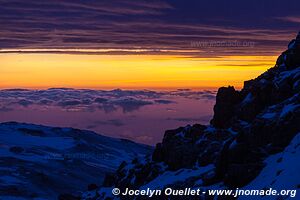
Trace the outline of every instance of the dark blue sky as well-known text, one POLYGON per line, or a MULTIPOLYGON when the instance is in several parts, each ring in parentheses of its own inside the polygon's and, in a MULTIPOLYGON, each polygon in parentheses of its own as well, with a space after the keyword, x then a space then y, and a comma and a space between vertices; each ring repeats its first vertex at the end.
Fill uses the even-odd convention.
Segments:
POLYGON ((132 54, 131 49, 146 49, 148 54, 164 54, 162 53, 196 56, 201 52, 201 56, 213 56, 245 54, 254 55, 272 55, 277 54, 286 48, 286 44, 294 37, 300 29, 300 1, 294 0, 281 1, 277 0, 254 0, 250 1, 230 0, 212 0, 206 1, 196 0, 182 1, 177 0, 153 1, 115 1, 111 0, 97 1, 80 1, 76 0, 68 1, 41 1, 29 0, 25 1, 17 0, 0 0, 0 49, 36 49, 71 48, 88 49, 92 48, 109 49, 119 49, 105 52, 111 54, 132 54), (219 48, 195 47, 190 44, 194 42, 211 42, 238 41, 241 43, 250 42, 255 43, 255 48, 241 46, 233 48, 223 46, 219 48), (193 50, 200 51, 195 53, 193 50))

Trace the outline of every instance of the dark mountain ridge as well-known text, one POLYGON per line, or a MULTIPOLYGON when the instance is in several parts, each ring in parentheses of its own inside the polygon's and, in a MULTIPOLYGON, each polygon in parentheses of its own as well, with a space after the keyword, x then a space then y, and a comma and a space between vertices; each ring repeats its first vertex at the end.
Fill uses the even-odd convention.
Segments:
MULTIPOLYGON (((175 188, 197 187, 206 188, 238 188, 245 187, 260 176, 263 169, 268 169, 268 159, 280 152, 288 152, 293 147, 286 147, 296 142, 294 154, 298 155, 299 138, 291 144, 292 140, 300 131, 300 32, 295 40, 291 40, 287 50, 280 55, 275 66, 253 80, 245 81, 243 89, 239 91, 235 90, 233 86, 219 88, 214 109, 214 115, 210 125, 206 126, 197 124, 166 131, 162 142, 157 145, 152 155, 141 159, 135 159, 130 162, 123 162, 115 173, 107 174, 102 187, 83 194, 81 199, 147 199, 146 197, 136 196, 123 196, 115 197, 111 195, 111 189, 116 187, 123 191, 127 188, 135 189, 152 188, 164 188, 168 187, 175 188)), ((168 199, 214 199, 206 195, 194 197, 168 197, 168 199)), ((299 183, 291 182, 293 188, 287 189, 299 188, 299 183)), ((219 196, 218 199, 235 199, 232 197, 223 197, 219 196)), ((291 162, 286 168, 295 167, 291 162)), ((271 187, 268 182, 264 187, 271 187)), ((165 198, 160 196, 155 199, 165 198)), ((284 181, 281 185, 287 184, 284 181)), ((276 180, 276 174, 273 179, 276 180)))

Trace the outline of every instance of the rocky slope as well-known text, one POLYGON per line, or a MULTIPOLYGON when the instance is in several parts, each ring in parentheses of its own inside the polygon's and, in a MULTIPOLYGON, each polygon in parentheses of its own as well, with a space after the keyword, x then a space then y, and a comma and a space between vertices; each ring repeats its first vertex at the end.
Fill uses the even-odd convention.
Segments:
POLYGON ((21 200, 24 199, 57 199, 58 194, 63 193, 73 193, 77 191, 84 190, 90 183, 90 188, 94 188, 102 182, 105 174, 109 172, 115 171, 122 161, 126 160, 130 160, 136 157, 144 156, 153 150, 152 148, 126 140, 115 139, 99 135, 90 131, 86 131, 70 128, 60 128, 10 122, 10 123, 0 123, 0 200, 15 199, 21 200))
MULTIPOLYGON (((141 159, 135 159, 131 162, 123 162, 115 173, 107 175, 102 187, 85 193, 81 197, 81 199, 144 199, 140 197, 128 197, 123 196, 117 197, 112 196, 111 189, 117 186, 122 192, 125 188, 138 189, 149 188, 153 189, 169 187, 173 188, 200 187, 204 189, 223 188, 233 188, 240 187, 258 189, 269 188, 273 186, 282 189, 299 189, 300 172, 292 174, 297 178, 288 179, 292 172, 297 172, 297 165, 291 164, 299 162, 300 104, 300 33, 296 39, 291 41, 287 50, 280 55, 275 66, 255 79, 245 82, 242 90, 238 91, 231 87, 223 87, 218 90, 213 118, 209 126, 197 124, 166 131, 162 142, 157 145, 152 155, 141 159), (279 173, 280 170, 288 172, 279 173)), ((213 199, 209 196, 196 197, 186 197, 183 199, 213 199)), ((181 199, 173 196, 168 199, 181 199)), ((160 195, 157 199, 163 199, 160 195)))

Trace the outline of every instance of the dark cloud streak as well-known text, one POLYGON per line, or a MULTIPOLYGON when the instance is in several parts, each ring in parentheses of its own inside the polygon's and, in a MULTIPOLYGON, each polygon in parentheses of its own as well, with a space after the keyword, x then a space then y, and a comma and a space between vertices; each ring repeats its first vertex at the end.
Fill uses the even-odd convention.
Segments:
POLYGON ((164 54, 197 57, 207 57, 231 55, 274 55, 283 50, 287 41, 294 37, 298 30, 297 23, 299 19, 296 14, 299 7, 299 2, 294 0, 284 3, 282 1, 258 0, 243 2, 237 0, 221 1, 192 1, 187 2, 175 0, 171 1, 123 1, 119 0, 107 1, 82 1, 78 0, 68 1, 35 1, 31 0, 25 1, 8 1, 2 0, 0 8, 0 22, 1 26, 0 35, 0 53, 18 53, 20 49, 33 49, 29 53, 57 53, 80 54, 110 54, 114 55, 141 54, 164 54), (255 48, 243 47, 236 48, 230 47, 193 47, 190 42, 205 42, 210 41, 224 41, 237 40, 241 42, 250 41, 255 43, 255 48), (83 51, 79 49, 107 49, 105 52, 83 51), (74 50, 69 51, 63 50, 67 48, 74 50), (43 51, 38 49, 48 49, 43 51))

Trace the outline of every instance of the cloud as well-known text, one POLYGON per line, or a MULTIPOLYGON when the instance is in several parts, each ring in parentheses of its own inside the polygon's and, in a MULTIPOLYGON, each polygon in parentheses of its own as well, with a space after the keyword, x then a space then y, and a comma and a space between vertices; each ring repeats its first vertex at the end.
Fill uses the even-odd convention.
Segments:
POLYGON ((94 98, 94 102, 99 103, 104 103, 108 102, 108 99, 99 97, 98 96, 95 100, 94 98))
POLYGON ((271 20, 277 17, 274 13, 279 13, 284 16, 298 12, 299 2, 295 1, 284 4, 272 1, 263 2, 256 0, 241 3, 237 0, 233 0, 225 4, 221 1, 214 2, 210 1, 195 1, 188 3, 176 0, 172 1, 165 0, 157 1, 123 1, 119 0, 89 1, 68 1, 64 0, 59 2, 52 1, 42 2, 30 0, 25 2, 20 0, 1 2, 0 15, 1 28, 0 33, 0 53, 20 52, 29 53, 35 52, 46 53, 91 54, 99 54, 120 55, 159 54, 176 55, 192 57, 211 57, 231 55, 276 55, 286 46, 286 42, 293 38, 298 29, 293 23, 299 21, 299 17, 284 17, 280 20, 271 20), (239 43, 250 42, 255 44, 254 48, 247 46, 233 47, 229 46, 223 47, 194 46, 190 43, 204 43, 209 41, 220 42, 229 42, 236 39, 239 43), (231 9, 228 14, 228 5, 231 9))
POLYGON ((149 101, 142 100, 131 97, 129 97, 118 99, 111 103, 120 106, 123 110, 123 112, 131 112, 137 110, 142 107, 144 106, 153 104, 153 102, 149 101))
POLYGON ((171 100, 159 99, 158 100, 154 100, 155 103, 162 104, 168 104, 177 103, 171 100))
POLYGON ((212 90, 207 90, 195 91, 187 89, 179 89, 181 90, 172 91, 171 90, 170 95, 177 96, 179 96, 187 98, 199 100, 201 99, 214 100, 216 96, 217 92, 218 91, 212 90))
POLYGON ((131 112, 139 109, 144 106, 156 104, 165 104, 169 101, 160 98, 164 95, 163 93, 145 90, 133 90, 135 91, 117 89, 108 91, 102 90, 76 89, 67 88, 52 88, 45 90, 34 90, 18 89, 0 90, 0 103, 5 110, 11 106, 18 105, 24 107, 28 107, 32 105, 49 106, 55 106, 63 108, 61 109, 74 110, 92 111, 96 109, 101 109, 108 113, 116 111, 120 109, 124 112, 131 112))
POLYGON ((41 99, 39 102, 40 105, 50 105, 54 103, 52 100, 46 99, 41 99))
POLYGON ((29 100, 23 99, 21 100, 20 100, 17 102, 15 103, 21 105, 25 107, 29 106, 30 105, 34 104, 35 103, 29 100))
POLYGON ((118 110, 118 107, 114 105, 110 104, 102 104, 98 106, 99 109, 104 111, 106 113, 110 113, 114 112, 118 110))
POLYGON ((253 67, 266 66, 270 66, 270 63, 266 63, 258 62, 260 63, 256 63, 242 64, 232 64, 230 63, 226 64, 228 63, 224 64, 225 63, 221 64, 217 64, 217 66, 224 66, 239 67, 253 67))
POLYGON ((67 101, 62 101, 58 103, 58 105, 63 107, 70 106, 75 106, 80 105, 83 103, 81 101, 75 100, 65 100, 67 101))
POLYGON ((14 110, 11 108, 6 107, 2 106, 4 107, 0 107, 0 112, 9 112, 14 110))
POLYGON ((284 21, 296 23, 300 23, 300 16, 287 16, 283 17, 277 17, 275 18, 283 21, 284 21))
POLYGON ((99 126, 105 126, 103 125, 113 126, 120 127, 126 125, 119 119, 112 119, 108 120, 105 120, 107 121, 101 120, 95 121, 90 125, 86 127, 90 129, 92 128, 95 128, 99 126))
POLYGON ((98 109, 102 110, 107 113, 115 112, 119 110, 125 113, 136 111, 146 106, 151 106, 159 104, 172 104, 176 103, 176 97, 188 98, 189 99, 205 99, 214 101, 216 93, 216 91, 205 90, 197 91, 185 89, 185 90, 166 91, 160 92, 161 91, 139 90, 123 90, 119 89, 111 90, 74 89, 70 88, 51 88, 44 90, 36 90, 18 89, 0 90, 0 106, 3 108, 2 111, 11 109, 15 109, 16 106, 29 107, 34 105, 59 107, 64 110, 92 112, 98 109))

